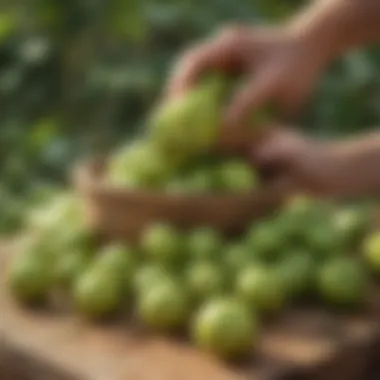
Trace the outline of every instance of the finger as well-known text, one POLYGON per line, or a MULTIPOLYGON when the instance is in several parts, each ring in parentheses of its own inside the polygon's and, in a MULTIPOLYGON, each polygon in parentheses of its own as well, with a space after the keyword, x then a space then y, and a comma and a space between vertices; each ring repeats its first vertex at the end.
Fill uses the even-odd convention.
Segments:
POLYGON ((274 98, 276 97, 276 93, 279 87, 280 78, 279 73, 274 70, 266 70, 256 75, 252 75, 234 96, 227 110, 226 121, 225 120, 226 127, 246 127, 246 125, 249 121, 250 114, 252 114, 254 110, 269 103, 273 103, 274 98))
POLYGON ((288 162, 288 151, 286 147, 280 142, 282 141, 275 138, 270 138, 260 147, 252 151, 251 155, 253 159, 259 166, 266 167, 271 167, 284 166, 284 164, 288 162))
POLYGON ((282 198, 285 200, 290 196, 294 195, 295 191, 300 189, 298 178, 288 171, 284 170, 283 171, 279 171, 272 173, 266 179, 269 186, 270 183, 271 188, 274 188, 278 190, 282 198))
POLYGON ((175 97, 185 92, 194 85, 200 75, 209 67, 210 63, 209 51, 210 47, 204 44, 202 44, 191 49, 183 55, 175 66, 171 76, 167 85, 167 97, 175 97))
POLYGON ((300 149, 300 145, 301 143, 298 137, 294 135, 294 133, 283 127, 274 127, 268 135, 262 138, 260 142, 252 149, 252 156, 259 164, 265 165, 286 166, 292 164, 300 149))
POLYGON ((175 97, 180 96, 185 93, 196 84, 198 80, 206 71, 214 69, 227 70, 231 66, 233 54, 231 45, 222 39, 220 39, 210 43, 205 43, 194 48, 184 55, 177 65, 167 87, 167 97, 175 97))

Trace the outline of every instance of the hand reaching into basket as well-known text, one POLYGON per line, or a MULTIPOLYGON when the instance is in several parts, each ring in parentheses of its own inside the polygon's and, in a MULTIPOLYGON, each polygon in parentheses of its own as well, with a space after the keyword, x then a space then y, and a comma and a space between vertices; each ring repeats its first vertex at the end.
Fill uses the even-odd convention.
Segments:
POLYGON ((311 92, 315 82, 323 69, 330 61, 349 48, 380 40, 380 1, 374 0, 316 0, 285 24, 274 28, 240 27, 231 27, 223 30, 215 36, 188 50, 178 61, 168 85, 168 97, 180 96, 191 88, 205 72, 212 70, 220 70, 228 72, 242 72, 247 79, 240 89, 234 94, 226 112, 222 137, 224 145, 234 144, 234 136, 238 136, 246 121, 251 113, 269 104, 275 108, 279 115, 293 115, 305 101, 311 92))
POLYGON ((251 157, 255 164, 270 170, 278 181, 284 180, 293 187, 302 190, 307 190, 317 194, 336 197, 367 196, 378 196, 380 192, 380 133, 378 132, 368 134, 361 137, 330 142, 314 140, 303 136, 293 129, 287 129, 282 126, 274 128, 259 143, 252 148, 251 157))

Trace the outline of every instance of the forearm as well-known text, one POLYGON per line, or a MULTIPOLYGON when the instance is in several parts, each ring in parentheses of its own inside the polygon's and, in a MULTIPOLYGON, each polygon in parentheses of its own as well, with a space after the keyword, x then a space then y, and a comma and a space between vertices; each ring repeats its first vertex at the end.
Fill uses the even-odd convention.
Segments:
POLYGON ((326 147, 329 156, 331 164, 330 168, 327 168, 332 186, 331 192, 337 195, 359 196, 380 195, 380 132, 375 132, 359 138, 355 138, 334 143, 326 147))
POLYGON ((302 11, 291 20, 289 24, 291 30, 298 34, 303 35, 316 49, 320 49, 320 53, 326 56, 326 58, 334 58, 345 51, 359 46, 371 44, 380 40, 380 0, 316 0, 308 7, 302 11))

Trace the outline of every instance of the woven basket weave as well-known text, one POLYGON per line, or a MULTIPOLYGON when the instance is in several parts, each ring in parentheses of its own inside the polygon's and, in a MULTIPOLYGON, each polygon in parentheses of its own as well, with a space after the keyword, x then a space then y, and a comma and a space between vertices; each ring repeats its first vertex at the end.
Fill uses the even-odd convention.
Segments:
POLYGON ((182 228, 189 228, 199 226, 210 226, 226 234, 236 233, 243 230, 251 221, 266 215, 279 207, 287 193, 283 184, 271 185, 246 195, 210 194, 185 195, 160 193, 151 191, 139 191, 113 187, 103 181, 103 175, 105 166, 104 161, 96 161, 83 164, 76 168, 74 175, 74 183, 75 187, 84 200, 88 223, 92 228, 106 237, 113 239, 125 239, 135 242, 146 227, 156 222, 165 221, 182 228))

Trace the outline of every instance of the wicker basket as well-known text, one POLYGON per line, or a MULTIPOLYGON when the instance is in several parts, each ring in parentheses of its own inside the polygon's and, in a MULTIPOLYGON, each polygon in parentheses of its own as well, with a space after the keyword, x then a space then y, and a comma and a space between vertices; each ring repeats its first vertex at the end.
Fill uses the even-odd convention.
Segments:
POLYGON ((111 187, 102 180, 105 166, 102 160, 81 165, 75 170, 74 181, 75 187, 84 200, 88 223, 91 227, 107 238, 116 239, 126 239, 133 242, 137 240, 144 229, 155 222, 166 221, 182 228, 189 228, 197 226, 210 226, 226 234, 232 234, 241 231, 253 220, 268 214, 278 208, 288 193, 283 183, 265 187, 253 193, 245 195, 212 194, 192 195, 168 194, 149 191, 138 191, 111 187))

